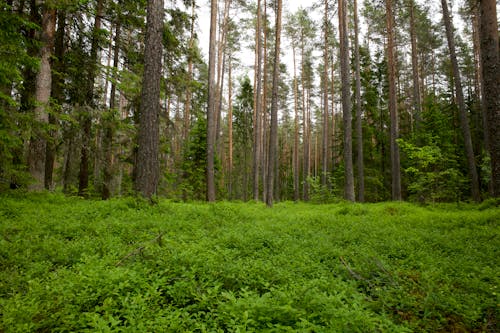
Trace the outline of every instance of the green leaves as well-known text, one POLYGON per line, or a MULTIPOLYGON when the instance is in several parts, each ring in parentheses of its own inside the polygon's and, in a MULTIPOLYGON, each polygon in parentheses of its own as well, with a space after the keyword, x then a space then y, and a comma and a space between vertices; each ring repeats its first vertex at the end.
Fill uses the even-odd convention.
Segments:
POLYGON ((495 204, 479 206, 439 206, 419 207, 406 203, 313 205, 301 203, 278 203, 271 211, 259 203, 180 204, 161 200, 154 206, 139 198, 112 199, 108 201, 90 201, 53 194, 30 194, 27 198, 14 192, 0 197, 0 329, 9 332, 44 331, 123 331, 180 332, 184 331, 227 332, 373 332, 451 331, 459 326, 465 331, 495 330, 498 312, 500 273, 495 261, 500 247, 499 229, 500 211, 495 204))

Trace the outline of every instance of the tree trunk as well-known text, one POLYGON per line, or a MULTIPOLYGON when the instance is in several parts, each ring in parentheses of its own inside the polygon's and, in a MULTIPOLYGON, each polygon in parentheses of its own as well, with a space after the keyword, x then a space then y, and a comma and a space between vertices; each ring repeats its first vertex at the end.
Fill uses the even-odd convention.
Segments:
POLYGON ((350 96, 350 76, 349 53, 349 48, 347 24, 347 5, 345 0, 339 0, 338 10, 339 20, 340 51, 341 69, 342 91, 343 124, 344 126, 344 155, 345 173, 344 196, 346 200, 355 201, 354 182, 352 155, 352 116, 350 96))
POLYGON ((298 201, 300 198, 300 193, 299 186, 300 188, 299 179, 300 169, 299 160, 299 126, 298 103, 298 82, 296 72, 296 54, 295 45, 292 46, 293 56, 293 75, 294 107, 294 137, 293 160, 293 175, 294 201, 298 201))
POLYGON ((328 93, 329 92, 328 85, 329 78, 328 67, 328 2, 329 1, 325 0, 324 7, 324 40, 323 61, 324 65, 323 78, 323 121, 322 128, 323 126, 322 137, 322 151, 321 184, 325 189, 327 185, 328 167, 328 130, 329 126, 328 93))
POLYGON ((79 187, 78 192, 80 196, 86 196, 88 187, 89 177, 90 144, 91 138, 92 118, 91 111, 95 108, 94 95, 94 84, 98 66, 97 66, 99 43, 99 31, 101 28, 101 18, 103 10, 103 0, 98 0, 97 5, 96 13, 92 35, 92 39, 89 63, 89 68, 87 80, 86 95, 86 102, 87 106, 86 110, 87 114, 84 115, 82 122, 82 128, 83 132, 82 137, 82 142, 80 168, 79 175, 79 187))
MULTIPOLYGON (((117 112, 116 107, 116 77, 112 82, 111 86, 108 116, 104 121, 103 154, 104 159, 103 180, 101 197, 105 200, 111 198, 113 175, 113 135, 114 131, 113 126, 114 126, 113 122, 114 116, 117 112)), ((119 18, 116 23, 114 43, 113 64, 113 73, 116 73, 118 69, 121 38, 121 22, 119 18)))
POLYGON ((266 203, 268 207, 272 207, 274 198, 274 178, 277 171, 275 167, 277 159, 278 141, 278 93, 279 83, 280 53, 281 29, 281 22, 282 0, 277 0, 276 14, 275 41, 275 51, 274 58, 273 79, 272 96, 271 109, 271 120, 270 133, 269 148, 268 161, 267 184, 267 190, 266 203))
POLYGON ((193 67, 194 45, 195 37, 194 33, 195 21, 195 2, 193 1, 192 5, 190 35, 189 45, 188 66, 188 82, 186 92, 186 99, 184 113, 183 139, 186 143, 189 135, 190 125, 190 120, 192 93, 191 89, 193 78, 193 67))
POLYGON ((413 108, 416 125, 416 129, 419 129, 421 121, 421 99, 419 73, 418 54, 416 34, 416 26, 414 14, 415 8, 415 4, 414 0, 410 0, 410 27, 411 49, 412 68, 413 90, 413 108))
POLYGON ((42 127, 48 123, 48 113, 49 101, 51 94, 52 77, 51 72, 51 57, 53 52, 55 31, 56 27, 56 10, 45 6, 43 8, 41 44, 43 44, 40 51, 40 68, 36 77, 35 94, 36 104, 34 112, 35 119, 38 123, 30 141, 29 160, 29 170, 36 182, 30 188, 36 190, 40 190, 44 188, 45 174, 46 144, 45 134, 42 127))
POLYGON ((354 32, 355 52, 355 76, 356 82, 355 86, 356 114, 356 136, 357 150, 356 159, 358 179, 358 202, 364 202, 364 194, 365 190, 364 177, 364 164, 363 143, 362 120, 361 97, 361 87, 360 64, 359 36, 359 25, 357 4, 357 0, 354 0, 354 26, 355 34, 354 32))
POLYGON ((261 17, 261 1, 258 0, 256 36, 256 52, 257 64, 255 79, 256 77, 256 87, 254 95, 254 128, 253 159, 252 169, 253 179, 253 197, 255 201, 259 200, 259 179, 261 159, 261 123, 262 119, 261 110, 262 105, 261 101, 262 79, 262 71, 261 73, 262 64, 261 17))
POLYGON ((211 0, 210 38, 209 51, 209 87, 208 91, 209 97, 207 115, 207 201, 212 202, 216 201, 215 178, 215 151, 216 129, 216 92, 215 74, 216 50, 216 39, 217 17, 217 0, 211 0))
POLYGON ((144 197, 149 198, 156 194, 159 181, 159 124, 160 102, 160 85, 162 62, 162 53, 163 49, 162 40, 164 11, 163 0, 148 0, 147 5, 147 19, 145 45, 145 57, 144 74, 142 86, 140 116, 138 138, 138 159, 137 177, 135 185, 136 191, 140 192, 144 197))
MULTIPOLYGON (((58 25, 55 40, 54 61, 52 75, 52 82, 51 93, 58 106, 62 105, 64 101, 64 94, 63 89, 64 81, 62 75, 64 68, 63 62, 64 50, 64 39, 66 27, 66 12, 63 10, 59 10, 57 17, 57 21, 58 25)), ((49 140, 47 141, 45 159, 45 175, 44 182, 45 188, 49 190, 53 188, 53 172, 56 153, 56 148, 57 132, 54 127, 58 126, 56 116, 49 114, 49 123, 52 127, 49 131, 49 140)))
POLYGON ((498 24, 495 0, 479 0, 480 16, 480 35, 481 43, 480 47, 481 51, 481 57, 483 96, 483 108, 486 112, 487 124, 485 124, 488 129, 491 165, 491 170, 493 193, 494 197, 500 197, 500 141, 497 134, 500 133, 500 66, 499 45, 498 24))
POLYGON ((468 118, 463 93, 458 63, 456 55, 453 24, 448 9, 447 0, 441 0, 444 21, 445 25, 448 44, 453 72, 453 77, 455 85, 455 93, 459 111, 459 116, 464 142, 466 157, 470 176, 473 201, 479 202, 481 199, 479 187, 479 181, 476 166, 468 118))
POLYGON ((233 163, 233 119, 232 93, 232 66, 231 55, 229 56, 228 73, 228 147, 228 191, 228 197, 230 201, 232 199, 233 185, 232 177, 233 163))
POLYGON ((401 187, 400 156, 397 141, 396 141, 399 135, 399 129, 397 107, 396 78, 396 65, 394 41, 395 40, 393 27, 394 25, 393 0, 386 0, 386 8, 387 40, 387 54, 388 68, 389 90, 389 100, 390 126, 390 140, 391 162, 392 190, 392 200, 402 200, 401 187))

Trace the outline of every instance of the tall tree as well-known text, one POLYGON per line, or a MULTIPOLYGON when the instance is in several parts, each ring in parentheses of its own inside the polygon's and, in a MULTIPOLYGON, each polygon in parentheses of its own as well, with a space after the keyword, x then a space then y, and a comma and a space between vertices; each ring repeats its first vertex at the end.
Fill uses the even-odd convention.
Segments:
POLYGON ((266 203, 268 207, 272 207, 274 198, 274 182, 276 171, 276 167, 278 143, 278 96, 279 80, 280 58, 281 25, 282 17, 281 13, 282 11, 282 0, 277 0, 276 10, 275 41, 274 59, 273 80, 271 110, 271 121, 268 160, 267 187, 266 203))
POLYGON ((216 85, 215 81, 216 43, 217 13, 217 0, 211 0, 210 38, 209 51, 209 82, 208 93, 209 97, 208 101, 207 118, 207 201, 212 202, 216 201, 215 178, 215 151, 216 129, 216 85))
POLYGON ((418 53, 417 42, 417 35, 415 17, 415 0, 410 0, 409 4, 410 16, 410 28, 411 50, 412 68, 413 90, 413 108, 416 126, 418 130, 421 120, 421 94, 420 90, 419 69, 418 53))
POLYGON ((463 137, 467 163, 471 180, 472 197, 476 202, 481 200, 480 199, 479 181, 476 166, 468 117, 463 94, 461 77, 455 49, 454 30, 452 20, 448 8, 447 0, 441 0, 443 14, 443 18, 445 25, 448 44, 453 73, 453 79, 455 86, 455 93, 458 106, 460 123, 463 137))
POLYGON ((392 188, 392 200, 402 200, 401 185, 400 158, 399 148, 396 140, 398 139, 399 133, 399 124, 397 108, 396 75, 395 43, 393 3, 393 0, 386 0, 386 18, 387 40, 387 62, 388 70, 389 92, 390 133, 391 168, 392 188))
POLYGON ((97 0, 96 11, 92 33, 92 37, 90 55, 87 72, 86 83, 86 114, 83 115, 82 125, 82 143, 79 176, 79 184, 78 193, 82 196, 87 195, 87 191, 89 179, 89 170, 90 150, 92 119, 91 110, 95 108, 95 101, 94 86, 98 68, 97 64, 98 58, 98 53, 100 41, 100 33, 103 9, 103 0, 97 0))
POLYGON ((164 15, 163 0, 148 0, 147 5, 147 20, 145 46, 145 55, 144 73, 142 86, 138 141, 138 159, 137 176, 135 180, 135 189, 145 197, 149 198, 156 193, 159 180, 159 128, 160 98, 160 84, 161 74, 162 52, 163 48, 162 44, 163 22, 164 15))
POLYGON ((254 131, 253 154, 252 168, 253 190, 253 200, 259 200, 259 180, 261 161, 261 146, 262 138, 261 134, 262 128, 261 124, 262 116, 262 100, 261 96, 262 88, 262 41, 261 4, 261 0, 258 0, 257 5, 257 13, 256 34, 255 38, 256 42, 255 53, 255 66, 256 64, 254 79, 255 77, 254 86, 255 84, 254 93, 254 131))
POLYGON ((345 171, 344 196, 346 200, 355 201, 354 180, 352 156, 352 116, 350 96, 349 45, 347 25, 347 5, 345 0, 339 0, 338 5, 339 26, 340 44, 341 77, 342 85, 342 106, 343 114, 344 136, 344 159, 345 171))
POLYGON ((356 126, 355 124, 357 150, 356 157, 358 184, 358 199, 360 202, 364 202, 365 183, 364 182, 364 166, 363 143, 362 117, 361 98, 361 86, 360 63, 359 36, 359 22, 358 15, 357 0, 353 0, 354 22, 354 36, 355 50, 354 48, 355 56, 355 81, 356 79, 355 88, 356 112, 356 126))
POLYGON ((500 65, 498 24, 495 0, 478 0, 480 12, 480 40, 483 95, 483 108, 486 112, 487 124, 485 124, 488 128, 492 179, 493 195, 500 198, 500 141, 497 134, 500 133, 500 65))
POLYGON ((328 50, 329 48, 328 37, 328 0, 324 0, 324 38, 323 61, 323 121, 322 128, 323 126, 322 137, 322 158, 321 179, 321 183, 323 187, 327 187, 328 165, 329 160, 328 155, 328 146, 329 110, 328 108, 329 104, 329 100, 328 96, 329 92, 329 82, 328 61, 329 55, 328 50))
POLYGON ((47 3, 43 7, 41 44, 43 44, 40 51, 40 68, 36 78, 35 92, 36 104, 34 112, 38 123, 30 141, 29 158, 29 170, 35 181, 31 188, 37 190, 43 188, 45 179, 46 140, 43 128, 48 122, 48 111, 52 80, 51 69, 51 57, 53 53, 56 24, 56 9, 50 7, 47 3))

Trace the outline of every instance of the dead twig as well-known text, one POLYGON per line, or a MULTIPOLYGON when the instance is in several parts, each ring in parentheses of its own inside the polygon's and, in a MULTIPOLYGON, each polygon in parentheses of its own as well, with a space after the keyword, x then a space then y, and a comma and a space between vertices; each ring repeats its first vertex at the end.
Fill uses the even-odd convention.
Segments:
MULTIPOLYGON (((132 257, 143 253, 143 252, 146 247, 146 245, 142 245, 133 250, 119 260, 115 265, 115 267, 121 266, 126 260, 132 257)), ((163 233, 160 233, 153 239, 148 242, 149 243, 153 243, 158 242, 159 246, 162 246, 162 239, 163 233)))
POLYGON ((357 273, 351 269, 351 268, 348 264, 341 255, 339 258, 341 262, 345 267, 351 276, 357 280, 363 281, 367 281, 367 280, 357 273))

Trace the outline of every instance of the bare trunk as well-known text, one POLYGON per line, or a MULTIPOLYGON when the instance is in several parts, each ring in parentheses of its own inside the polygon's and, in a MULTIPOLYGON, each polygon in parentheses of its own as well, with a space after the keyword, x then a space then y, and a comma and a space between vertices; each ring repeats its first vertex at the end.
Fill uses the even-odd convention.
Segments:
POLYGON ((393 0, 386 0, 386 7, 387 41, 388 76, 389 82, 389 97, 390 127, 390 140, 391 162, 392 190, 392 200, 402 200, 401 187, 400 156, 397 141, 399 134, 399 128, 397 106, 396 79, 396 66, 394 40, 394 32, 393 27, 394 25, 393 0))
POLYGON ((232 179, 233 159, 233 119, 232 93, 232 67, 231 56, 229 57, 228 80, 228 142, 228 151, 229 149, 228 156, 228 197, 230 201, 232 199, 233 185, 232 179))
POLYGON ((216 124, 216 85, 215 81, 216 43, 217 13, 217 0, 211 0, 211 10, 210 33, 209 60, 209 97, 207 115, 207 201, 212 202, 216 201, 215 180, 215 156, 216 124))
POLYGON ((325 0, 324 13, 324 51, 323 60, 324 64, 323 79, 323 115, 322 148, 322 165, 321 182, 322 186, 326 188, 327 184, 328 168, 328 129, 329 125, 328 118, 329 120, 328 99, 328 82, 329 78, 328 69, 328 1, 325 0))
POLYGON ((355 72, 356 85, 355 89, 356 111, 356 135, 357 151, 356 158, 358 181, 358 202, 364 202, 364 194, 365 190, 364 177, 364 164, 363 143, 362 120, 361 97, 361 87, 360 64, 359 36, 358 10, 357 9, 357 0, 354 0, 354 26, 355 58, 355 72))
POLYGON ((252 169, 253 179, 253 200, 259 200, 259 179, 261 159, 261 106, 262 74, 261 70, 262 66, 262 56, 261 33, 261 2, 258 0, 257 19, 256 38, 257 68, 255 69, 256 75, 256 87, 254 97, 254 128, 253 159, 252 169))
POLYGON ((340 51, 341 59, 342 95, 343 121, 344 129, 344 158, 345 170, 344 199, 351 201, 355 201, 354 182, 352 155, 352 116, 350 96, 350 81, 349 48, 347 24, 347 6, 345 0, 339 0, 339 11, 338 9, 339 21, 340 51))
POLYGON ((149 198, 156 194, 159 181, 159 124, 160 102, 160 87, 162 56, 163 47, 162 42, 163 20, 164 15, 163 0, 148 0, 147 7, 147 20, 145 44, 145 62, 141 98, 140 117, 138 137, 138 146, 137 159, 138 161, 137 176, 135 184, 135 190, 141 193, 144 197, 149 198))
POLYGON ((419 129, 421 121, 421 101, 419 73, 418 55, 416 33, 416 26, 414 14, 415 6, 414 0, 410 0, 410 27, 411 49, 412 68, 413 88, 413 115, 415 118, 416 128, 419 129))
POLYGON ((292 46, 293 50, 293 72, 294 106, 294 137, 293 160, 293 178, 294 180, 293 184, 294 192, 294 201, 298 201, 300 199, 299 182, 299 173, 300 175, 299 166, 299 126, 298 103, 298 85, 296 71, 296 53, 295 46, 292 46))
POLYGON ((190 123, 191 103, 192 97, 191 86, 193 78, 193 57, 194 49, 193 51, 195 36, 194 37, 195 15, 195 4, 193 1, 192 5, 191 22, 191 26, 189 46, 188 67, 188 82, 186 92, 186 100, 185 104, 184 115, 183 137, 184 143, 188 139, 190 127, 190 123))
POLYGON ((36 104, 34 112, 35 119, 38 125, 30 140, 29 161, 29 170, 36 183, 29 187, 34 190, 39 190, 43 189, 45 180, 46 141, 44 137, 44 131, 42 127, 47 124, 49 119, 47 110, 51 93, 52 76, 51 75, 51 57, 53 52, 56 23, 56 10, 43 6, 42 31, 41 41, 43 44, 40 51, 40 68, 36 77, 35 94, 36 104))
POLYGON ((267 190, 266 203, 268 207, 272 207, 274 198, 274 179, 276 171, 275 165, 277 160, 278 138, 278 99, 279 77, 281 29, 281 22, 282 0, 278 0, 276 10, 275 47, 272 94, 271 111, 271 120, 270 133, 269 148, 268 161, 267 184, 267 190))
MULTIPOLYGON (((112 121, 116 112, 116 80, 113 80, 111 85, 109 109, 107 119, 104 120, 104 137, 103 143, 104 163, 103 178, 102 199, 110 199, 112 191, 113 169, 112 161, 113 163, 113 138, 114 126, 112 121)), ((121 37, 120 39, 121 31, 121 23, 119 19, 116 23, 116 28, 114 42, 113 67, 115 73, 118 68, 121 37)))
POLYGON ((467 162, 471 182, 472 198, 477 202, 481 200, 478 177, 475 160, 475 157, 473 149, 468 117, 464 99, 461 80, 455 47, 454 36, 454 29, 448 9, 447 0, 441 0, 443 12, 443 17, 445 25, 451 62, 453 71, 453 75, 455 86, 456 101, 458 105, 460 123, 462 131, 467 162))
POLYGON ((89 177, 90 142, 91 138, 92 117, 91 112, 95 108, 94 95, 94 85, 97 72, 97 63, 99 44, 99 31, 101 28, 101 19, 103 8, 103 0, 99 0, 97 3, 97 7, 93 30, 90 56, 86 92, 86 99, 85 103, 87 104, 86 112, 87 112, 82 121, 82 128, 83 132, 82 137, 82 142, 80 168, 79 175, 79 187, 78 192, 80 196, 86 196, 88 187, 89 177))
POLYGON ((490 153, 493 194, 496 197, 500 197, 500 141, 497 134, 500 133, 500 66, 498 24, 495 0, 479 0, 480 16, 481 62, 482 71, 483 102, 487 120, 486 126, 488 129, 490 153))

